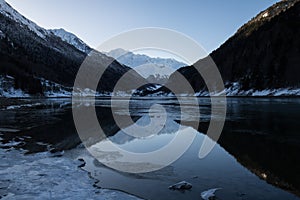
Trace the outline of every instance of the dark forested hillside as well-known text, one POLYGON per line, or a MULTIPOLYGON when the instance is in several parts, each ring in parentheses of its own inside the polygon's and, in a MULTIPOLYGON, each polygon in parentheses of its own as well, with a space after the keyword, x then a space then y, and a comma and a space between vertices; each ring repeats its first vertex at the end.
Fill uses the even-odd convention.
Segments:
MULTIPOLYGON (((257 90, 283 88, 300 88, 300 36, 300 4, 299 0, 283 0, 272 6, 259 14, 239 29, 235 34, 216 50, 210 54, 220 71, 227 88, 229 88, 238 82, 239 90, 257 90)), ((185 67, 177 70, 186 77, 193 86, 196 92, 204 88, 203 82, 201 76, 191 67, 185 67)), ((197 62, 195 66, 201 66, 205 59, 197 62)), ((171 77, 170 81, 174 81, 175 77, 171 77)))
MULTIPOLYGON (((15 89, 21 89, 31 94, 43 94, 43 88, 40 79, 45 79, 68 87, 72 87, 78 70, 87 55, 86 52, 81 51, 72 45, 64 41, 51 32, 40 27, 22 16, 5 2, 1 0, 0 9, 0 75, 5 76, 7 75, 14 78, 14 85, 15 89)), ((120 77, 130 69, 120 64, 109 57, 97 52, 99 54, 97 63, 102 67, 109 63, 112 63, 105 73, 98 90, 105 91, 111 91, 114 85, 120 77)), ((136 73, 132 73, 132 80, 138 81, 141 77, 136 73)))

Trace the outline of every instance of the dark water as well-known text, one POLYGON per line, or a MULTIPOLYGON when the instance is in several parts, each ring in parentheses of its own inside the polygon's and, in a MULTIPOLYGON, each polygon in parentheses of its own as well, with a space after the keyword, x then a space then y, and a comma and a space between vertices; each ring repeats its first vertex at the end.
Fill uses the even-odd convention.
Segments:
MULTIPOLYGON (((299 155, 300 149, 300 99, 296 98, 227 98, 228 111, 225 126, 218 143, 210 154, 202 160, 198 158, 199 149, 205 136, 210 118, 210 100, 206 98, 199 98, 200 111, 200 122, 198 127, 190 127, 190 131, 199 131, 193 143, 183 156, 169 166, 154 172, 139 174, 131 174, 109 169, 85 153, 84 149, 76 149, 76 155, 84 158, 87 163, 84 169, 90 172, 93 177, 98 181, 97 186, 121 190, 148 199, 201 199, 200 192, 212 188, 223 188, 216 193, 218 199, 299 199, 300 189, 300 159, 299 155), (183 192, 169 190, 167 186, 183 180, 190 182, 194 186, 191 190, 183 192)), ((52 149, 56 151, 75 148, 80 142, 73 123, 71 109, 71 103, 67 100, 42 101, 43 106, 8 110, 2 110, 0 114, 0 128, 12 128, 20 130, 19 132, 6 132, 2 130, 2 142, 23 140, 15 147, 25 149, 30 153, 52 149)), ((112 116, 109 99, 98 99, 95 103, 99 121, 109 139, 122 148, 134 152, 144 152, 156 150, 167 144, 174 136, 174 132, 178 127, 180 123, 188 127, 191 123, 199 120, 198 116, 193 112, 195 108, 191 105, 188 98, 184 100, 186 108, 184 113, 180 113, 180 108, 177 100, 172 98, 140 98, 131 100, 130 107, 131 118, 138 124, 146 124, 149 120, 148 109, 154 104, 162 104, 167 111, 167 122, 164 129, 158 134, 148 139, 134 138, 125 134, 116 125, 112 116)), ((116 114, 121 116, 127 114, 124 110, 124 101, 120 99, 115 102, 116 114)), ((79 102, 77 106, 87 109, 92 105, 87 102, 79 102)), ((107 140, 96 141, 102 143, 107 140)))

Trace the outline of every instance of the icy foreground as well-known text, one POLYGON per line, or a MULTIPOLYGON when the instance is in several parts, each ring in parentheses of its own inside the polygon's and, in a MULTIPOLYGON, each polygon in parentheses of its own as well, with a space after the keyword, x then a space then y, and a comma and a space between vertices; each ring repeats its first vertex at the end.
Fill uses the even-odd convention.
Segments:
POLYGON ((95 181, 89 177, 87 173, 79 168, 78 169, 79 162, 63 157, 50 157, 48 153, 42 153, 24 156, 21 152, 13 149, 8 151, 0 148, 0 155, 1 159, 0 166, 0 199, 70 199, 116 199, 133 200, 138 198, 122 192, 104 189, 100 189, 93 187, 95 181))

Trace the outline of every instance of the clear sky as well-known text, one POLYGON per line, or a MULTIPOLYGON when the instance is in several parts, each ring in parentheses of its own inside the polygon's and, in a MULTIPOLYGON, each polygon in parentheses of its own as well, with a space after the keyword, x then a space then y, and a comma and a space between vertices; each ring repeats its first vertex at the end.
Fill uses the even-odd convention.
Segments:
POLYGON ((199 43, 209 52, 217 48, 231 36, 241 26, 261 11, 278 1, 274 0, 173 0, 5 0, 22 14, 44 28, 63 28, 75 34, 92 47, 96 47, 104 41, 121 32, 127 31, 135 28, 150 27, 159 27, 171 29, 181 32, 191 37, 199 43))

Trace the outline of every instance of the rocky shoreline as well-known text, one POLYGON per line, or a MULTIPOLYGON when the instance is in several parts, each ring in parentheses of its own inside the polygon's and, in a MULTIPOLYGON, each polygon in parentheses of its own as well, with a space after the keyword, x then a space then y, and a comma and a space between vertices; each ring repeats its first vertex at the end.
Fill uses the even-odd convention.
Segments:
POLYGON ((20 99, 12 98, 0 97, 0 109, 6 108, 6 107, 14 105, 21 105, 30 103, 30 100, 26 99, 22 99, 18 98, 20 99))

